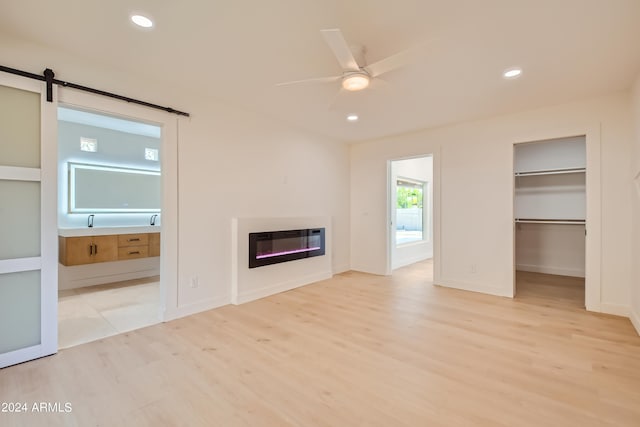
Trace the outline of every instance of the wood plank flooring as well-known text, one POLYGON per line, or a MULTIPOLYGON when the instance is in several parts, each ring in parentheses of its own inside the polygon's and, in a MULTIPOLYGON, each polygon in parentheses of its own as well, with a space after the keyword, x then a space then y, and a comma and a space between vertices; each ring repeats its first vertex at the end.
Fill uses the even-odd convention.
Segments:
POLYGON ((423 263, 397 270, 391 278, 351 272, 338 275, 331 279, 240 306, 229 306, 64 350, 59 355, 0 370, 0 402, 70 402, 71 413, 0 413, 1 426, 450 426, 640 426, 640 339, 627 319, 590 313, 545 297, 527 298, 526 286, 515 300, 433 286, 429 280, 430 263, 423 263))
POLYGON ((535 305, 553 306, 559 308, 573 308, 581 310, 585 310, 585 278, 552 275, 548 274, 518 271, 516 277, 516 297, 520 302, 535 305))

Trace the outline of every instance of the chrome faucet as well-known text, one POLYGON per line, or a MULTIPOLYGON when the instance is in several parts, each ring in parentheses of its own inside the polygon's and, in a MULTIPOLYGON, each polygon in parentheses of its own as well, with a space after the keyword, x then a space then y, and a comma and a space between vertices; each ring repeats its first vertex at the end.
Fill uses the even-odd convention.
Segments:
POLYGON ((89 228, 93 227, 94 215, 95 214, 90 214, 88 217, 87 224, 89 228))
POLYGON ((150 220, 150 224, 151 226, 155 226, 156 225, 155 222, 156 224, 156 219, 158 216, 159 215, 155 214, 151 216, 150 220))

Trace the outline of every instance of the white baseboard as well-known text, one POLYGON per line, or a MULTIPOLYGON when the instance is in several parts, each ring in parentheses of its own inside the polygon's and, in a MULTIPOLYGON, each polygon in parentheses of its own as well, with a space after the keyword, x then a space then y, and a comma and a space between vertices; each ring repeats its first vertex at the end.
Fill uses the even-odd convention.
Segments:
POLYGON ((632 310, 630 310, 629 317, 638 334, 639 336, 640 334, 640 314, 632 310))
POLYGON ((164 314, 164 320, 165 322, 173 320, 206 311, 230 304, 230 295, 225 295, 219 297, 180 306, 176 308, 166 308, 164 314))
POLYGON ((350 270, 350 266, 347 264, 342 264, 344 265, 334 266, 332 269, 332 274, 334 275, 346 272, 350 270))
POLYGON ((329 271, 324 271, 287 281, 264 287, 246 292, 241 292, 234 298, 232 298, 232 303, 237 305, 252 301, 296 288, 323 280, 330 279, 333 274, 329 271))
POLYGON ((585 271, 578 269, 573 269, 557 267, 549 266, 532 265, 524 264, 516 264, 516 270, 521 271, 541 273, 548 274, 565 276, 578 277, 585 277, 585 271))
POLYGON ((613 315, 626 317, 630 317, 630 307, 616 304, 604 303, 600 303, 599 312, 613 315))
POLYGON ((434 283, 435 285, 445 287, 474 292, 487 294, 491 295, 504 297, 513 298, 512 292, 498 287, 486 286, 479 285, 475 283, 466 282, 454 280, 450 280, 444 279, 445 280, 440 280, 434 283))
POLYGON ((352 271, 380 276, 386 276, 388 275, 386 271, 386 266, 385 266, 381 269, 378 271, 374 271, 368 268, 362 267, 356 265, 352 265, 350 269, 352 271))
POLYGON ((433 258, 433 254, 431 253, 426 253, 428 254, 423 254, 416 256, 406 258, 401 260, 393 265, 392 268, 393 270, 413 264, 418 262, 432 258, 433 258))

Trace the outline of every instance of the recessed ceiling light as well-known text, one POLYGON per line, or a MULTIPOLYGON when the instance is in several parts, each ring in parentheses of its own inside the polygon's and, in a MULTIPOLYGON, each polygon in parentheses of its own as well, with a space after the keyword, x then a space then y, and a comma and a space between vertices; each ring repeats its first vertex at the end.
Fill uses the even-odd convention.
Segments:
POLYGON ((519 77, 522 73, 522 69, 520 68, 511 68, 509 69, 504 71, 503 76, 504 78, 509 79, 513 79, 519 77))
POLYGON ((150 28, 153 26, 153 22, 148 17, 141 15, 131 15, 131 20, 137 25, 144 28, 150 28))
POLYGON ((357 115, 353 114, 348 116, 347 115, 347 120, 351 122, 354 122, 358 120, 360 118, 357 115))

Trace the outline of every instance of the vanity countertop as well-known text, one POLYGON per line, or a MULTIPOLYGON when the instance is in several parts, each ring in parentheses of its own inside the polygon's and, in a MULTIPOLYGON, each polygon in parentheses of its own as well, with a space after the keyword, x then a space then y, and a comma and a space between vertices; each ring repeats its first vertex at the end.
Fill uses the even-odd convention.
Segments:
POLYGON ((58 235, 64 237, 70 237, 100 235, 134 234, 143 233, 154 233, 161 232, 161 226, 148 226, 131 226, 95 227, 73 228, 58 228, 58 235))

